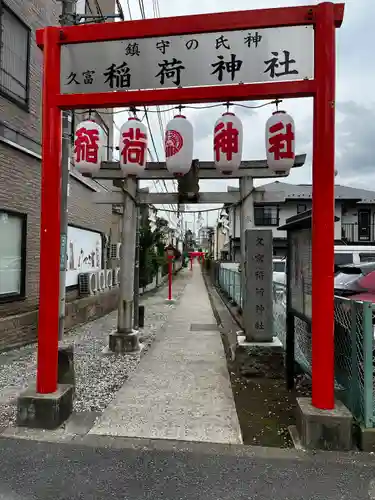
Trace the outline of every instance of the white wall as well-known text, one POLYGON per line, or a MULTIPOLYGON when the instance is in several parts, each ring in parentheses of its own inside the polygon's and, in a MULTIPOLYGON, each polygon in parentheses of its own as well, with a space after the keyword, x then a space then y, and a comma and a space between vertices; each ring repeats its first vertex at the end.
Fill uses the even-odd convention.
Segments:
POLYGON ((66 278, 66 287, 78 285, 78 276, 80 273, 100 270, 102 267, 102 237, 100 233, 79 228, 68 225, 67 242, 66 278))

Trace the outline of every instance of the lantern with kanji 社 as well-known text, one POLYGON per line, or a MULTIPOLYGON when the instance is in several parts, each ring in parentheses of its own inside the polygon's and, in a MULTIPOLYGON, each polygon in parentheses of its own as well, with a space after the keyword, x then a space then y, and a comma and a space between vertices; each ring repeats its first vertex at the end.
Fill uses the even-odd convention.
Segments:
POLYGON ((286 173, 291 169, 294 164, 295 158, 295 126, 293 118, 284 111, 275 111, 266 123, 266 149, 267 161, 269 169, 275 172, 286 173))
POLYGON ((230 175, 239 169, 241 163, 242 157, 243 131, 242 121, 233 113, 227 111, 216 121, 214 129, 214 160, 215 166, 223 175, 230 175))
POLYGON ((193 125, 182 115, 176 115, 167 125, 165 135, 165 146, 166 166, 169 172, 176 176, 181 176, 186 174, 190 170, 193 157, 193 125))
POLYGON ((120 151, 120 166, 124 176, 132 175, 136 176, 144 170, 146 166, 148 146, 148 133, 147 128, 137 117, 132 117, 121 127, 120 134, 120 143, 119 147, 120 151))
POLYGON ((103 129, 98 124, 91 120, 87 120, 78 124, 75 131, 74 142, 74 147, 73 151, 74 155, 74 165, 77 170, 83 173, 93 173, 99 171, 104 155, 103 156, 105 145, 105 135, 103 129))

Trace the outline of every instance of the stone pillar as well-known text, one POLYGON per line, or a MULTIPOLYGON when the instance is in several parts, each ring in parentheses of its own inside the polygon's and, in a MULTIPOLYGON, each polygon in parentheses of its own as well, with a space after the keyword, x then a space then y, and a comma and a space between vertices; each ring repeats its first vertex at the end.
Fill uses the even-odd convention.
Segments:
POLYGON ((245 244, 246 256, 245 267, 242 273, 242 281, 245 287, 245 292, 243 306, 243 316, 246 340, 250 342, 272 342, 273 338, 273 308, 272 285, 273 264, 272 261, 272 230, 256 229, 247 229, 245 232, 245 244))

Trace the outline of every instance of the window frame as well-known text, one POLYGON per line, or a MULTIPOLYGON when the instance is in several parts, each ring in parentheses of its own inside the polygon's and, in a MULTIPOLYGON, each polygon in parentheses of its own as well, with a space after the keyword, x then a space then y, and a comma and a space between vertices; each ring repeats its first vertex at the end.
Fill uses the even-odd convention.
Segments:
POLYGON ((307 211, 307 204, 305 203, 297 203, 297 215, 306 211, 307 211), (299 208, 304 207, 304 209, 302 210, 299 208))
POLYGON ((359 252, 359 259, 360 263, 370 262, 374 262, 375 260, 375 253, 373 252, 365 252, 361 251, 363 252, 359 252))
POLYGON ((27 251, 27 214, 13 210, 0 206, 0 213, 5 213, 11 216, 16 217, 21 220, 21 247, 20 251, 21 259, 20 287, 20 292, 13 292, 5 294, 0 294, 0 304, 5 303, 18 301, 26 299, 26 273, 27 251))
POLYGON ((335 266, 345 266, 354 264, 354 252, 336 252, 334 255, 335 266), (345 256, 344 257, 344 259, 340 262, 337 262, 341 260, 340 258, 341 256, 345 256), (346 259, 345 258, 346 257, 350 258, 348 259, 350 260, 346 259))
POLYGON ((30 98, 30 68, 31 46, 31 29, 4 1, 0 1, 0 71, 2 71, 1 46, 2 42, 3 29, 2 20, 4 11, 7 11, 10 15, 14 17, 17 22, 26 30, 27 36, 26 70, 25 95, 25 100, 20 97, 15 96, 13 93, 1 86, 0 87, 0 96, 6 99, 19 107, 25 111, 29 112, 30 98))
POLYGON ((280 209, 278 205, 260 205, 258 206, 254 206, 254 226, 261 227, 261 226, 270 227, 274 227, 279 226, 280 213, 280 209), (275 210, 275 215, 267 218, 264 215, 264 209, 270 209, 275 210), (262 217, 257 216, 257 211, 261 209, 263 213, 262 217), (267 223, 266 221, 272 221, 267 223))

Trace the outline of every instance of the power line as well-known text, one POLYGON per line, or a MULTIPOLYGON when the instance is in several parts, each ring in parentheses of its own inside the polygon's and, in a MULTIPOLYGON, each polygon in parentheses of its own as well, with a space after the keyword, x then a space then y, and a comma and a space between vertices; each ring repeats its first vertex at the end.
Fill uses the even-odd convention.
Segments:
POLYGON ((127 4, 130 21, 131 19, 132 21, 132 17, 130 5, 130 0, 127 0, 127 4))
POLYGON ((102 11, 98 0, 94 0, 94 1, 96 8, 97 12, 101 18, 101 19, 105 21, 105 18, 102 11))
POLYGON ((143 0, 138 0, 138 2, 141 13, 142 18, 145 19, 146 17, 144 4, 143 0))
MULTIPOLYGON (((159 162, 159 157, 155 142, 152 131, 148 115, 148 110, 146 106, 144 106, 145 115, 151 139, 157 160, 159 162)), ((160 107, 161 106, 157 106, 156 111, 158 116, 158 120, 160 128, 162 144, 163 144, 164 129, 160 107)), ((144 0, 138 0, 140 10, 142 19, 146 19, 146 13, 144 5, 144 0)), ((158 3, 153 0, 154 12, 154 16, 159 10, 158 3)), ((166 183, 163 178, 162 182, 167 193, 168 193, 168 188, 166 183)), ((175 211, 173 204, 171 204, 172 212, 176 212, 175 211)), ((154 183, 154 184, 156 188, 156 183, 154 183)))

